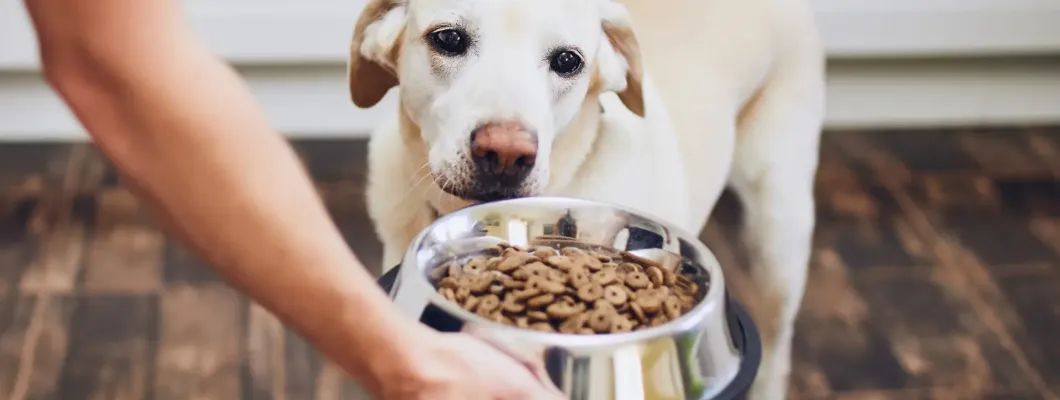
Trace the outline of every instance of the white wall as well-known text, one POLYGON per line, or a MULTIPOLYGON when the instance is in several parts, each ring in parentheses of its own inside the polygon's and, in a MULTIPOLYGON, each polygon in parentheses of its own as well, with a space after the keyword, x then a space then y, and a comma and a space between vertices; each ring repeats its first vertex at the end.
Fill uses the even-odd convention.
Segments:
MULTIPOLYGON (((830 57, 828 125, 835 126, 884 126, 1031 123, 1060 122, 1060 56, 1060 23, 1060 0, 813 0, 830 57), (924 58, 957 57, 949 60, 929 60, 924 58)), ((212 49, 241 69, 274 124, 294 136, 363 135, 392 104, 392 99, 372 110, 358 110, 349 103, 344 87, 343 65, 351 27, 364 0, 185 0, 187 12, 196 30, 212 49)), ((39 77, 33 35, 19 1, 0 1, 0 140, 83 138, 78 125, 39 77)))

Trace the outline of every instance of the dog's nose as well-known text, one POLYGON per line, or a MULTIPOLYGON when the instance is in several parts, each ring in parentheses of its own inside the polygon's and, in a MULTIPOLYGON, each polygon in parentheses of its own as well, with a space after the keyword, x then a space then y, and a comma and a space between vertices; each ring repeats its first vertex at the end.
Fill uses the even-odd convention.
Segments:
POLYGON ((521 182, 528 175, 535 163, 538 149, 536 136, 527 130, 522 124, 514 122, 501 122, 482 125, 473 131, 471 137, 471 143, 472 157, 477 167, 484 176, 490 179, 496 179, 502 183, 509 184, 521 182))

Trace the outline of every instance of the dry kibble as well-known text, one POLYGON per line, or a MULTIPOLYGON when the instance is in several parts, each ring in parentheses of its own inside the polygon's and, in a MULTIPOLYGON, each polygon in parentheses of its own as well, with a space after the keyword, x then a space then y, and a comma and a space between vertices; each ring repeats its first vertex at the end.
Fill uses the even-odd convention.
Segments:
POLYGON ((475 311, 476 307, 480 301, 480 298, 476 297, 468 297, 463 306, 464 309, 468 311, 475 311))
POLYGON ((554 302, 555 298, 554 294, 547 293, 532 298, 527 301, 527 305, 533 308, 537 308, 544 307, 554 302))
POLYGON ((595 283, 589 283, 591 284, 586 284, 579 288, 577 293, 579 298, 584 301, 589 302, 594 302, 603 296, 604 292, 604 288, 600 285, 595 283))
POLYGON ((543 332, 554 332, 552 325, 546 322, 538 322, 530 325, 530 329, 543 332))
POLYGON ((541 259, 546 259, 557 254, 556 250, 550 247, 546 246, 539 246, 535 248, 534 255, 541 259))
POLYGON ((497 295, 491 294, 481 298, 478 305, 478 310, 486 312, 492 312, 496 310, 500 305, 500 299, 497 295))
POLYGON ((617 317, 617 314, 613 310, 601 309, 596 309, 590 314, 588 323, 590 328, 599 333, 609 332, 613 318, 617 317))
POLYGON ((604 248, 583 248, 575 241, 568 238, 551 243, 536 239, 531 249, 503 244, 490 247, 478 255, 446 262, 428 274, 442 297, 481 317, 500 324, 544 332, 558 332, 564 334, 608 334, 635 331, 661 325, 676 319, 693 308, 702 289, 693 279, 635 255, 604 248))
POLYGON ((566 319, 578 314, 580 312, 576 306, 565 302, 558 302, 547 306, 546 311, 547 314, 554 319, 566 319))
POLYGON ((612 269, 603 269, 600 271, 595 273, 591 276, 591 280, 595 283, 604 286, 608 285, 616 281, 617 277, 616 275, 616 271, 612 269))
POLYGON ((664 300, 663 305, 666 315, 671 320, 677 319, 682 313, 682 309, 681 304, 677 297, 673 296, 669 296, 664 300))
POLYGON ((656 286, 663 286, 665 282, 665 275, 662 268, 655 266, 651 266, 646 271, 648 276, 651 282, 656 286))
POLYGON ((613 284, 604 288, 604 298, 614 306, 619 306, 627 303, 629 299, 626 291, 617 284, 613 284))
POLYGON ((479 258, 480 259, 474 259, 468 262, 463 268, 463 273, 480 273, 485 271, 487 266, 487 260, 479 258))
POLYGON ((637 271, 638 272, 628 272, 623 282, 628 286, 635 289, 647 288, 651 283, 650 279, 646 273, 637 271))
POLYGON ((549 317, 547 313, 542 311, 531 311, 526 313, 528 318, 532 321, 548 321, 549 317))

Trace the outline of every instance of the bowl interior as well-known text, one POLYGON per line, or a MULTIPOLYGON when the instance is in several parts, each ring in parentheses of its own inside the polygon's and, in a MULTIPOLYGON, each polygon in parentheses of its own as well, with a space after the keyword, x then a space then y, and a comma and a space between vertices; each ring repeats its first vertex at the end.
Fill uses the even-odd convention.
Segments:
POLYGON ((439 306, 463 319, 498 325, 467 311, 443 298, 433 290, 432 271, 449 262, 480 254, 502 243, 524 247, 547 246, 571 246, 588 249, 595 248, 611 249, 645 259, 692 279, 700 287, 696 306, 681 317, 661 326, 628 333, 603 335, 608 336, 661 334, 661 331, 690 329, 711 310, 720 310, 724 289, 723 278, 716 260, 697 237, 644 214, 608 204, 569 198, 534 197, 476 205, 445 216, 426 229, 409 248, 403 268, 414 267, 416 279, 432 288, 431 296, 439 306))

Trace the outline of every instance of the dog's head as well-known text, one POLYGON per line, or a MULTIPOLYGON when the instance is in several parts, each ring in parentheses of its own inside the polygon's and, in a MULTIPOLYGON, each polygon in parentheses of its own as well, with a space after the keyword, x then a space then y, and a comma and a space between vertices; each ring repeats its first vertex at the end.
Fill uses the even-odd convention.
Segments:
POLYGON ((535 195, 548 183, 551 148, 555 137, 573 121, 587 97, 614 90, 631 111, 643 117, 642 76, 637 44, 631 30, 625 7, 612 0, 372 0, 356 24, 349 63, 349 84, 353 102, 360 107, 372 107, 393 87, 399 85, 402 111, 418 128, 428 151, 429 164, 436 183, 447 192, 467 200, 482 201, 535 195))

